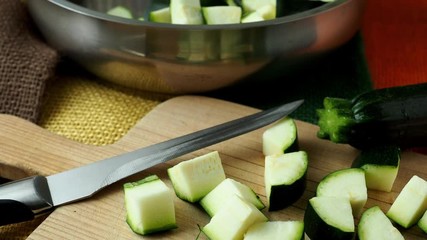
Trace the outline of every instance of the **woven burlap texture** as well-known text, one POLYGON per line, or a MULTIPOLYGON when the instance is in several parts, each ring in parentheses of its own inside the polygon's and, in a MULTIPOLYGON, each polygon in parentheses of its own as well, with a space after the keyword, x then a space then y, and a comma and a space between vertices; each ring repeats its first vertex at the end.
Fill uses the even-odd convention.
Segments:
POLYGON ((1 29, 0 34, 0 113, 15 115, 33 122, 38 120, 41 104, 46 83, 54 74, 54 70, 59 58, 57 52, 52 49, 43 42, 40 37, 31 25, 30 17, 25 5, 21 1, 11 0, 3 0, 0 5, 0 25, 1 29))

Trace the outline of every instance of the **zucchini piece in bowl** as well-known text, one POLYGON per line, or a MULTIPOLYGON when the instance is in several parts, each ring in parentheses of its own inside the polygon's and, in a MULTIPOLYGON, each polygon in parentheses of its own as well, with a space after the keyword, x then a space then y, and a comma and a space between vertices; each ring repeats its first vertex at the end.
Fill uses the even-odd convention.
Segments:
POLYGON ((417 223, 427 209, 427 181, 416 175, 414 175, 405 185, 402 190, 397 197, 386 214, 389 218, 404 228, 408 228, 412 226, 417 223))
POLYGON ((304 222, 305 232, 311 240, 348 240, 353 239, 355 232, 355 225, 350 202, 348 198, 338 197, 314 197, 309 200, 304 216, 304 222))
POLYGON ((353 161, 352 166, 354 168, 362 168, 365 172, 365 176, 366 184, 368 189, 390 192, 397 177, 398 172, 400 164, 400 148, 396 146, 380 146, 362 150, 361 151, 357 158, 353 161))
POLYGON ((400 231, 396 228, 390 220, 380 208, 379 206, 374 206, 366 210, 365 210, 361 216, 358 226, 358 236, 359 240, 404 240, 404 238, 400 231))
POLYGON ((124 190, 126 214, 126 221, 132 230, 136 233, 141 235, 145 235, 156 232, 169 230, 177 227, 175 215, 174 198, 173 190, 168 187, 164 182, 155 175, 151 175, 137 182, 124 183, 124 190))
POLYGON ((188 160, 181 162, 167 170, 170 179, 176 194, 181 199, 193 203, 198 201, 201 199, 219 184, 226 178, 219 153, 217 151, 213 151, 204 155, 188 160))
POLYGON ((359 168, 347 168, 334 171, 325 176, 319 183, 316 190, 316 196, 341 197, 347 198, 350 202, 353 210, 353 216, 358 217, 362 211, 367 201, 368 197, 364 170, 359 168))
POLYGON ((296 202, 303 194, 306 188, 306 177, 308 166, 308 157, 306 151, 299 151, 297 152, 287 153, 279 155, 269 155, 265 157, 265 172, 264 176, 267 200, 268 201, 269 211, 274 211, 282 209, 296 202))
POLYGON ((227 178, 218 185, 204 197, 200 200, 200 204, 203 208, 211 217, 215 215, 225 204, 232 195, 237 195, 242 198, 255 205, 258 209, 262 210, 266 207, 259 197, 250 187, 231 178, 227 178))

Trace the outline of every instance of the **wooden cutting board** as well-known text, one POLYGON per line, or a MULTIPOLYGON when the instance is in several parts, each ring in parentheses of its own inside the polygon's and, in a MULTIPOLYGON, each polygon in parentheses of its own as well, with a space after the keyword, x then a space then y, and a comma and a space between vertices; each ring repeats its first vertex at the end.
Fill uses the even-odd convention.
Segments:
MULTIPOLYGON (((89 163, 175 137, 259 111, 249 107, 211 98, 195 96, 184 96, 174 98, 161 104, 146 116, 124 137, 114 144, 106 146, 91 146, 72 141, 41 128, 24 120, 9 115, 0 115, 0 170, 1 176, 12 179, 16 179, 35 174, 48 175, 89 163)), ((266 202, 263 183, 264 159, 261 150, 261 136, 265 128, 263 128, 192 153, 142 172, 110 186, 96 194, 93 198, 60 207, 53 211, 29 237, 30 239, 196 239, 199 233, 199 226, 204 226, 209 220, 207 214, 193 204, 187 203, 177 198, 175 199, 178 228, 168 232, 144 237, 134 234, 125 222, 124 196, 122 187, 123 183, 140 179, 150 174, 157 174, 170 186, 166 173, 167 168, 177 163, 215 150, 219 151, 227 176, 250 186, 266 202)), ((309 158, 309 165, 307 189, 302 198, 291 207, 277 212, 264 212, 272 220, 302 220, 307 201, 313 195, 319 180, 331 171, 349 167, 358 151, 346 145, 338 145, 316 137, 317 126, 303 122, 297 121, 300 146, 301 150, 307 151, 309 158)), ((378 205, 386 212, 404 185, 414 174, 427 180, 427 156, 405 151, 402 155, 401 167, 392 192, 369 191, 369 200, 366 207, 378 205)), ((426 237, 417 226, 403 231, 407 239, 421 239, 426 237)), ((203 235, 198 239, 206 239, 203 235)))

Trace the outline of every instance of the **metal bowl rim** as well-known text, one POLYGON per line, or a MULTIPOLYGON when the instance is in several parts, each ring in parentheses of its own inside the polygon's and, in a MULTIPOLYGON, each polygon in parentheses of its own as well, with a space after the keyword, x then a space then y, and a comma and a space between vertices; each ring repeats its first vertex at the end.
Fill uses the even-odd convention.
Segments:
POLYGON ((60 7, 79 14, 105 21, 113 22, 121 24, 140 26, 146 26, 169 29, 201 30, 214 30, 237 29, 242 29, 256 27, 266 27, 272 25, 279 25, 313 17, 314 16, 331 10, 352 1, 358 1, 356 0, 336 0, 332 2, 328 2, 321 6, 297 13, 282 17, 279 17, 275 19, 257 22, 248 23, 230 24, 206 25, 191 25, 179 24, 159 23, 147 21, 142 21, 135 19, 130 19, 114 16, 87 8, 67 0, 47 0, 50 2, 60 7))

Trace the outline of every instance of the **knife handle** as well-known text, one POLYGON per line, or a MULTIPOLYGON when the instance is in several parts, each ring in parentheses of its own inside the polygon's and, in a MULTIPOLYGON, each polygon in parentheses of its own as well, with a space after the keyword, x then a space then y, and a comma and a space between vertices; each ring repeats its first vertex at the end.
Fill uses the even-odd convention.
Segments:
POLYGON ((0 185, 0 226, 15 223, 22 222, 34 219, 35 216, 42 214, 53 208, 53 205, 46 177, 40 176, 35 176, 19 180, 10 182, 0 185))

